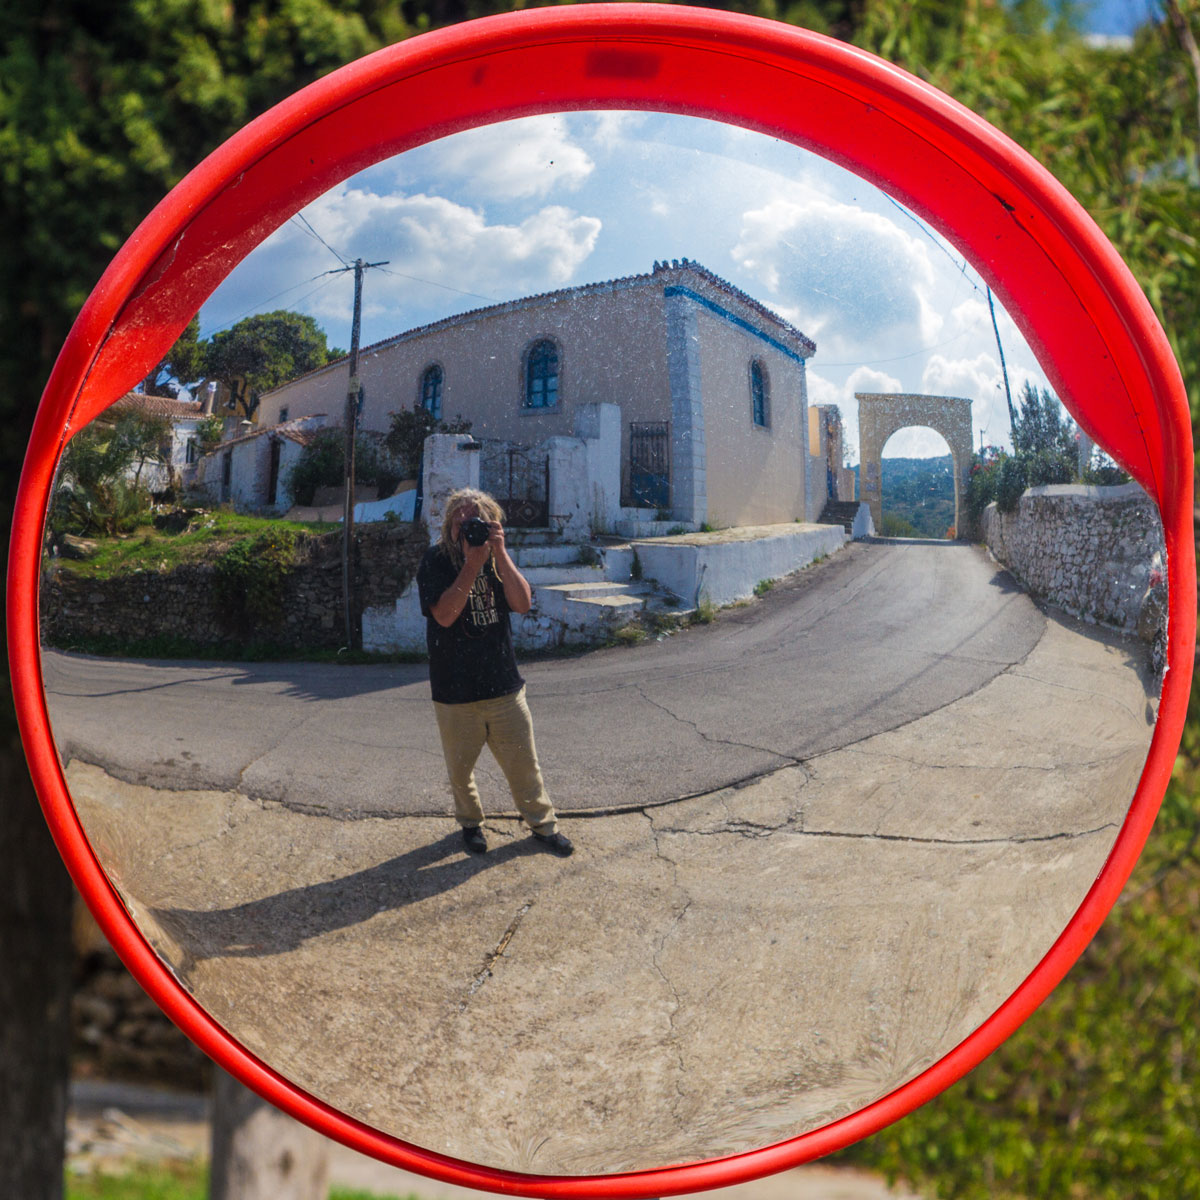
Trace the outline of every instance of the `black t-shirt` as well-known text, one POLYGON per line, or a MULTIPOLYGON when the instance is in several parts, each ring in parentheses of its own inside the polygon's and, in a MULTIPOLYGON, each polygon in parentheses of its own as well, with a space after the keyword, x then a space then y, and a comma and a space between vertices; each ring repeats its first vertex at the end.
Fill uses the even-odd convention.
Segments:
POLYGON ((461 569, 441 547, 434 545, 427 550, 418 568, 417 581, 421 610, 427 621, 427 640, 433 701, 449 704, 465 703, 513 694, 525 683, 517 669, 509 618, 510 609, 491 557, 477 576, 463 612, 449 627, 443 627, 433 618, 431 610, 446 590, 453 585, 461 569))

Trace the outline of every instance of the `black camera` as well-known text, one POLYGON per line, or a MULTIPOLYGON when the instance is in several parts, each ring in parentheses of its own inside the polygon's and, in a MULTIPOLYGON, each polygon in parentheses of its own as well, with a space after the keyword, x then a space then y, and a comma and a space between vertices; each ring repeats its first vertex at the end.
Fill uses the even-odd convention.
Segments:
POLYGON ((489 539, 491 532, 489 524, 480 518, 476 516, 464 520, 460 527, 460 532, 468 545, 475 547, 484 545, 489 539))

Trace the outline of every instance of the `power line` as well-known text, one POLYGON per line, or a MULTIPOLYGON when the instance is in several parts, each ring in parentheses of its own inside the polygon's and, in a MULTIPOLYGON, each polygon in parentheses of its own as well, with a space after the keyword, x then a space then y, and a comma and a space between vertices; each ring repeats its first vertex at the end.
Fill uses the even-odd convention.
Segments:
POLYGON ((456 288, 438 281, 434 281, 392 270, 385 270, 384 273, 409 280, 441 288, 461 295, 483 300, 489 303, 499 303, 496 298, 456 288))
POLYGON ((884 191, 883 196, 906 217, 916 225, 943 254, 953 263, 965 280, 975 291, 979 292, 980 288, 967 274, 968 262, 964 259, 960 259, 950 252, 943 240, 935 236, 931 229, 913 213, 884 191))
POLYGON ((263 313, 271 303, 289 293, 318 280, 325 280, 320 286, 307 293, 299 299, 298 303, 302 303, 327 285, 331 281, 324 278, 329 275, 343 273, 340 271, 324 272, 286 288, 264 301, 260 302, 248 309, 238 316, 230 319, 214 327, 212 332, 217 332, 230 327, 246 317, 263 313))
POLYGON ((353 265, 329 244, 315 229, 304 215, 302 211, 293 216, 292 220, 303 222, 302 228, 304 229, 322 245, 332 253, 344 267, 349 268, 353 265))
POLYGON ((911 352, 886 358, 871 360, 863 360, 859 359, 845 362, 827 362, 823 361, 818 365, 822 368, 831 367, 849 367, 879 365, 900 361, 911 358, 918 357, 949 345, 973 333, 974 329, 963 329, 952 337, 943 341, 919 348, 911 352))

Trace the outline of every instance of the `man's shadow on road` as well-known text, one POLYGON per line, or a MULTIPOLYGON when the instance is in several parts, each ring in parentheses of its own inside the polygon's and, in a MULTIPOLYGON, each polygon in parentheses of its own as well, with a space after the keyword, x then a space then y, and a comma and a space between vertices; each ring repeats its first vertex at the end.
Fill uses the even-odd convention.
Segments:
POLYGON ((394 910, 451 891, 481 872, 526 856, 545 852, 529 837, 518 837, 481 855, 463 854, 461 835, 457 830, 433 843, 419 847, 374 866, 337 879, 306 885, 223 909, 150 908, 151 915, 180 948, 186 961, 176 968, 185 978, 197 961, 222 957, 264 957, 297 949, 310 939, 364 922, 381 912, 394 910))

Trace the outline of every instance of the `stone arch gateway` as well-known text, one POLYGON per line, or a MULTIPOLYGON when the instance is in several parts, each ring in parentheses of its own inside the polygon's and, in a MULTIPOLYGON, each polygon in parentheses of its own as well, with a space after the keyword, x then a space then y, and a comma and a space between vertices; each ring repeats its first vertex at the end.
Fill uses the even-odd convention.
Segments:
POLYGON ((964 530, 966 489, 972 460, 972 432, 971 401, 965 398, 909 393, 855 393, 858 403, 860 482, 860 499, 868 503, 876 529, 882 529, 881 476, 882 449, 893 433, 910 426, 927 426, 942 436, 949 446, 953 465, 956 533, 961 537, 970 531, 964 530))

